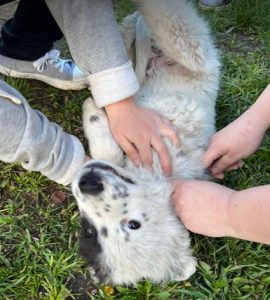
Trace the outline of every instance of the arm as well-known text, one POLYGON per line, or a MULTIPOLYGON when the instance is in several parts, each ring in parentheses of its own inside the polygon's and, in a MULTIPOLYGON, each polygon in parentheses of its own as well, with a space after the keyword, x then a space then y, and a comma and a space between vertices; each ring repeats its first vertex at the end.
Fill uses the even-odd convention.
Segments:
POLYGON ((229 222, 232 232, 232 236, 235 237, 252 241, 270 244, 270 220, 269 216, 270 210, 270 185, 265 185, 233 193, 228 205, 228 216, 229 222))
POLYGON ((270 208, 270 185, 261 186, 240 191, 235 191, 212 182, 196 181, 182 181, 178 180, 173 182, 174 192, 172 199, 175 205, 177 215, 179 216, 186 227, 193 232, 209 236, 217 237, 228 236, 253 241, 270 244, 270 220, 269 216, 270 208))
POLYGON ((15 90, 0 80, 0 126, 1 130, 0 139, 0 160, 10 163, 21 163, 24 168, 28 170, 32 170, 40 172, 52 180, 65 185, 70 183, 75 173, 83 163, 85 156, 83 147, 77 138, 64 132, 62 128, 56 124, 51 122, 40 112, 32 109, 24 98, 15 90))
POLYGON ((92 94, 96 104, 99 107, 105 107, 109 120, 110 128, 115 139, 122 149, 136 165, 142 163, 146 166, 151 166, 152 162, 151 146, 158 153, 164 172, 169 174, 171 167, 171 160, 166 146, 163 140, 162 136, 167 136, 175 142, 178 138, 172 127, 155 112, 137 106, 132 96, 139 90, 139 84, 131 63, 127 55, 125 47, 117 24, 115 19, 113 7, 111 0, 89 0, 63 1, 46 0, 50 10, 64 33, 72 56, 77 65, 83 70, 89 71, 89 80, 92 94))
POLYGON ((240 160, 246 158, 257 150, 261 143, 264 133, 270 126, 270 86, 269 84, 263 92, 252 106, 236 120, 218 132, 214 135, 204 156, 204 164, 206 168, 209 168, 213 175, 219 178, 223 178, 223 172, 231 169, 238 168, 240 160))

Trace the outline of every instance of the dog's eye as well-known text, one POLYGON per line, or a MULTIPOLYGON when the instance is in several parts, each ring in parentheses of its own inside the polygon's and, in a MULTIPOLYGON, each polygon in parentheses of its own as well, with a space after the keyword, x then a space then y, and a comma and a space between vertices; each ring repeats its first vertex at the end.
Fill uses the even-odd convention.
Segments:
POLYGON ((139 229, 141 226, 141 225, 138 221, 132 220, 130 221, 129 221, 127 225, 130 229, 135 230, 139 229))
POLYGON ((85 238, 91 238, 95 236, 95 229, 93 228, 86 228, 85 231, 85 238))

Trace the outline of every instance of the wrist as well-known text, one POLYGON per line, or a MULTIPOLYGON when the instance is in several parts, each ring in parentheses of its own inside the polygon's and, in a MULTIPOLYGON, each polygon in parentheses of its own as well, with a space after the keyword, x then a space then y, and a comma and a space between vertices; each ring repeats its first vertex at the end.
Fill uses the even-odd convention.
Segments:
POLYGON ((105 106, 105 110, 108 116, 109 116, 115 112, 115 111, 117 112, 122 111, 120 112, 127 111, 133 107, 135 105, 133 97, 129 97, 129 98, 124 99, 118 102, 105 106))
POLYGON ((270 128, 270 83, 261 94, 258 98, 256 102, 248 109, 247 113, 250 113, 254 119, 254 120, 258 125, 260 129, 264 132, 268 129, 270 128))
POLYGON ((226 216, 227 220, 227 236, 237 238, 239 238, 241 227, 242 220, 240 215, 239 214, 238 209, 239 211, 239 204, 238 202, 240 198, 241 200, 241 191, 233 191, 228 199, 226 216))

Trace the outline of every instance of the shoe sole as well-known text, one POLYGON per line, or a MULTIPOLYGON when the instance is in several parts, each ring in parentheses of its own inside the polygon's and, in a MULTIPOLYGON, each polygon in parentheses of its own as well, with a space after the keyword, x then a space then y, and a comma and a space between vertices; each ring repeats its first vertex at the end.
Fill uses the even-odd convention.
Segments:
POLYGON ((17 78, 31 79, 41 81, 56 88, 64 90, 80 90, 84 89, 88 87, 86 83, 81 80, 80 81, 76 81, 70 82, 72 81, 66 81, 53 78, 40 74, 23 73, 6 68, 2 66, 0 66, 0 73, 4 75, 12 77, 17 78))
POLYGON ((217 10, 223 10, 228 8, 231 4, 232 3, 224 4, 223 4, 219 6, 208 6, 203 4, 199 2, 198 4, 199 8, 206 11, 217 10))

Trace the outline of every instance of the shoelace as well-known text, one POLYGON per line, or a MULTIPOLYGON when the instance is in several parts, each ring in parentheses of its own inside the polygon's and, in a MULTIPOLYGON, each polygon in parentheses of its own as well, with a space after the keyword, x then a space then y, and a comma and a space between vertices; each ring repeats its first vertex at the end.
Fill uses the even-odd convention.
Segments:
POLYGON ((33 62, 33 66, 37 69, 38 72, 43 72, 46 68, 48 64, 52 64, 62 73, 63 73, 65 66, 70 65, 73 61, 70 59, 66 59, 66 60, 58 58, 60 57, 60 51, 55 49, 53 49, 46 53, 44 56, 33 62))

